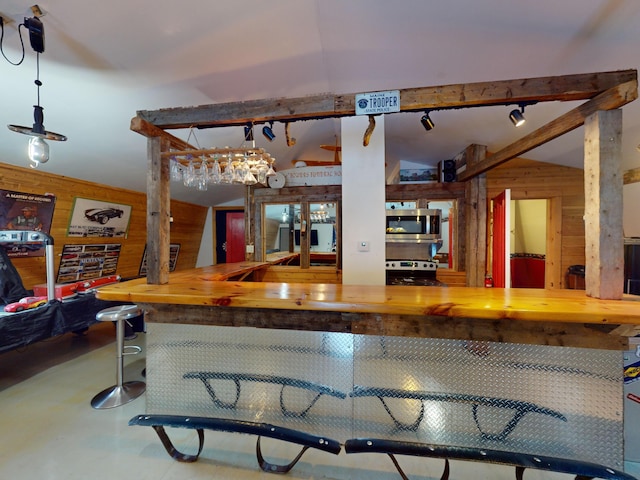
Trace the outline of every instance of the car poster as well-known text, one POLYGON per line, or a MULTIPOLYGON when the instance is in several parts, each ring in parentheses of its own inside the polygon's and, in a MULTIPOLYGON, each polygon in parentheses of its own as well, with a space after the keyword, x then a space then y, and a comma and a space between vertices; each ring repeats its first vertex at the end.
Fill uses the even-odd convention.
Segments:
POLYGON ((108 202, 87 199, 75 197, 67 234, 70 237, 122 237, 126 238, 128 230, 131 212, 131 206, 108 202))
MULTIPOLYGON (((56 198, 53 194, 40 195, 14 191, 0 190, 0 230, 33 230, 49 234, 51 227, 56 198)), ((3 242, 2 245, 5 249, 9 257, 33 257, 45 255, 45 245, 40 242, 3 242)))
MULTIPOLYGON (((177 262, 178 255, 180 248, 180 244, 170 244, 170 248, 169 271, 172 272, 175 270, 177 262)), ((139 276, 146 276, 147 272, 147 244, 145 247, 141 263, 139 270, 139 276)))
POLYGON ((115 275, 118 261, 121 249, 121 244, 100 244, 68 245, 63 246, 62 254, 57 276, 56 283, 65 283, 93 279, 104 276, 115 275))

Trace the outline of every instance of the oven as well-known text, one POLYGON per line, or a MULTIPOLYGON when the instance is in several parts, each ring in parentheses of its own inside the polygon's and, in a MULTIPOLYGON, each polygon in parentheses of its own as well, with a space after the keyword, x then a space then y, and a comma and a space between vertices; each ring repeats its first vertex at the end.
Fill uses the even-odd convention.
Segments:
POLYGON ((385 261, 386 285, 421 286, 446 286, 446 284, 436 279, 437 263, 427 260, 389 259, 385 261))

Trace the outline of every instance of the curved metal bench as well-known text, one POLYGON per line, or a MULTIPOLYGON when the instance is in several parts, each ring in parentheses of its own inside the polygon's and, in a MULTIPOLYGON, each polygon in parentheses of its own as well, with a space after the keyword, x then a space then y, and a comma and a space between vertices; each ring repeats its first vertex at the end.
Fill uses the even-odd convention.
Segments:
POLYGON ((353 397, 377 397, 380 401, 398 429, 416 431, 424 416, 424 401, 439 401, 471 404, 473 417, 476 425, 484 438, 491 440, 504 440, 513 430, 524 416, 529 413, 536 413, 550 416, 566 422, 567 418, 560 412, 528 402, 509 399, 463 394, 455 394, 421 391, 412 391, 400 389, 357 386, 357 384, 349 395, 353 397), (478 406, 485 406, 515 410, 514 415, 500 433, 484 432, 478 418, 478 406), (412 423, 403 423, 396 418, 384 398, 412 399, 421 401, 421 408, 417 419, 412 423))
POLYGON ((182 462, 195 462, 201 453, 204 445, 204 430, 231 432, 257 435, 256 456, 261 469, 267 472, 276 473, 286 473, 292 469, 302 456, 309 448, 313 448, 338 455, 342 447, 337 441, 269 424, 217 418, 181 416, 171 415, 139 415, 129 420, 129 425, 148 426, 153 427, 169 455, 176 460, 182 462), (298 454, 290 463, 282 465, 267 462, 263 457, 260 442, 261 437, 267 437, 304 446, 298 454), (169 437, 164 427, 184 428, 197 430, 200 445, 197 454, 193 455, 185 454, 176 449, 169 437))
POLYGON ((201 380, 215 405, 221 408, 232 409, 236 408, 241 392, 241 382, 244 381, 278 384, 282 386, 280 392, 280 406, 282 413, 286 416, 304 418, 322 395, 327 395, 342 399, 346 398, 346 394, 331 387, 307 381, 280 376, 253 374, 201 371, 184 373, 183 378, 197 379, 201 380), (284 391, 286 387, 294 387, 316 392, 317 394, 307 407, 298 413, 287 409, 284 403, 284 391), (234 401, 230 402, 223 402, 217 397, 213 388, 210 382, 212 380, 228 380, 234 382, 236 391, 236 396, 234 401))
POLYGON ((403 455, 445 459, 445 465, 441 480, 448 480, 450 471, 449 460, 475 461, 515 467, 515 474, 516 480, 522 480, 526 468, 576 475, 575 480, 587 480, 597 478, 609 480, 637 480, 633 476, 617 470, 597 464, 561 458, 495 450, 453 446, 437 445, 370 438, 348 439, 344 445, 346 453, 379 453, 388 454, 403 480, 409 480, 394 455, 403 455))

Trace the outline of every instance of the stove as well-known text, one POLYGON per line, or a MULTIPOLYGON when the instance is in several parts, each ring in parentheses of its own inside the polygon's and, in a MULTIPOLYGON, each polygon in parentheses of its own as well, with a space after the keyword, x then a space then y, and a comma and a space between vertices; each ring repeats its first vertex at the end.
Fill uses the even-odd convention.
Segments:
POLYGON ((386 285, 423 286, 445 286, 447 285, 436 279, 437 263, 427 260, 415 260, 389 259, 385 261, 386 281, 386 285))

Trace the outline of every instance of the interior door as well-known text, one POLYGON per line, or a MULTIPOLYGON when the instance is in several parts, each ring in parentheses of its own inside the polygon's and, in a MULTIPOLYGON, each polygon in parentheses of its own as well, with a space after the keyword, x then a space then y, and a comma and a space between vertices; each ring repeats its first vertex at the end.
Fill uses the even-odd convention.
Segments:
POLYGON ((241 262, 245 260, 245 225, 244 212, 228 212, 226 215, 226 263, 241 262))
POLYGON ((493 199, 492 217, 493 221, 492 264, 492 274, 494 287, 499 288, 509 288, 511 284, 510 271, 510 210, 511 196, 510 189, 507 189, 493 199))

